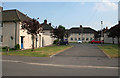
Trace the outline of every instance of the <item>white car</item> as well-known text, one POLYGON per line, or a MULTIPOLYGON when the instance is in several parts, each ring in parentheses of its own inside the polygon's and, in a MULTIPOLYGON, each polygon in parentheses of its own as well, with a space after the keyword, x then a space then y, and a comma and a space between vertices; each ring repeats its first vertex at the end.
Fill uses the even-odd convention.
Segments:
POLYGON ((76 41, 79 43, 82 43, 82 41, 80 40, 76 41))

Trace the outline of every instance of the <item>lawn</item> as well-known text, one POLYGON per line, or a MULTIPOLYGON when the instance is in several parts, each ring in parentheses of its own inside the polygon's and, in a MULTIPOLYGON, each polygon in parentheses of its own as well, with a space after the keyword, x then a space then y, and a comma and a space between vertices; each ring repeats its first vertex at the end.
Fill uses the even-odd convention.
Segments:
MULTIPOLYGON (((53 46, 44 47, 35 49, 34 51, 31 51, 31 49, 25 50, 16 51, 12 52, 8 52, 7 56, 8 55, 10 55, 17 56, 15 55, 22 56, 27 56, 40 57, 48 57, 52 55, 63 51, 72 47, 73 46, 57 46, 53 45, 53 46)), ((2 55, 6 55, 6 52, 2 52, 2 55)))
POLYGON ((120 48, 118 48, 118 45, 109 44, 111 45, 106 45, 98 46, 98 47, 111 57, 114 58, 120 58, 120 48))

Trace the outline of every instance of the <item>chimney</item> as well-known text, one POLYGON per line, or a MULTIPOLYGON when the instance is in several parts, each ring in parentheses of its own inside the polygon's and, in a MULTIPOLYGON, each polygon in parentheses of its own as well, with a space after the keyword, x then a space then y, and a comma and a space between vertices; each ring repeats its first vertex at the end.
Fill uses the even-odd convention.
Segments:
POLYGON ((51 23, 48 24, 51 26, 51 23))
POLYGON ((44 20, 44 23, 47 24, 47 20, 44 20))
POLYGON ((106 27, 106 30, 108 30, 108 27, 106 27))
POLYGON ((80 28, 82 28, 82 25, 80 25, 80 28))

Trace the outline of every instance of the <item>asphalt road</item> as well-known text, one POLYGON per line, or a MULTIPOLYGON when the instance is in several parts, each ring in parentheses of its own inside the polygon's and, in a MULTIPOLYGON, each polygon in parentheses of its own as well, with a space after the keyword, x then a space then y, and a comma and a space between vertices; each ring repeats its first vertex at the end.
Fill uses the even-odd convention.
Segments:
POLYGON ((74 43, 69 45, 74 45, 74 47, 70 49, 56 55, 51 58, 32 57, 18 56, 3 56, 3 75, 6 76, 118 76, 118 59, 110 59, 96 46, 98 45, 86 44, 76 44, 74 43))

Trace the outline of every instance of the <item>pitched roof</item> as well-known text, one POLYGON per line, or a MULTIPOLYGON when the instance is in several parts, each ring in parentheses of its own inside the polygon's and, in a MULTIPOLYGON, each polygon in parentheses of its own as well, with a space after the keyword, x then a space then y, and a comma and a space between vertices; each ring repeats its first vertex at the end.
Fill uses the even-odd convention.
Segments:
POLYGON ((21 21, 30 20, 32 18, 30 18, 26 15, 19 11, 15 9, 13 10, 6 10, 2 11, 2 18, 3 22, 16 21, 21 21))
MULTIPOLYGON (((82 32, 82 28, 81 30, 80 27, 74 27, 70 29, 69 32, 72 33, 81 33, 82 32)), ((81 27, 83 28, 83 33, 93 33, 97 31, 89 27, 81 27)))
POLYGON ((54 28, 52 27, 51 26, 51 25, 43 23, 42 24, 43 30, 52 30, 54 28))

